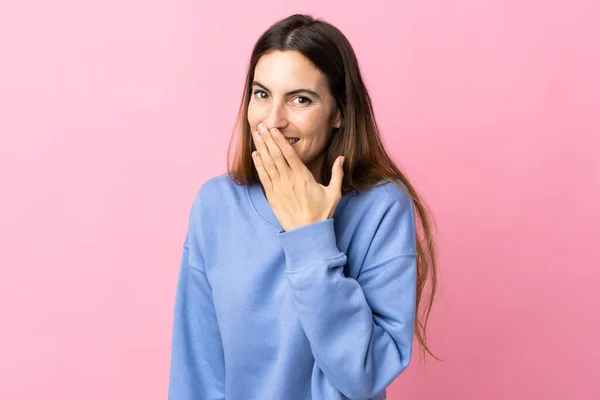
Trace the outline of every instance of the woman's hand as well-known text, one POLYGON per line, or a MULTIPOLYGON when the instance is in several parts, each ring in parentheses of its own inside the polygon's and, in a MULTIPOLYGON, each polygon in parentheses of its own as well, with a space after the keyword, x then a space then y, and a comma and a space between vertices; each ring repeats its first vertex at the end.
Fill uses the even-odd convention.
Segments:
POLYGON ((260 124, 258 132, 254 133, 254 142, 258 151, 253 153, 253 160, 268 201, 272 208, 275 215, 286 232, 303 226, 331 218, 341 198, 341 187, 344 174, 342 165, 344 157, 339 157, 333 165, 331 180, 328 186, 323 186, 316 181, 310 171, 303 163, 285 137, 276 129, 267 130, 260 124))

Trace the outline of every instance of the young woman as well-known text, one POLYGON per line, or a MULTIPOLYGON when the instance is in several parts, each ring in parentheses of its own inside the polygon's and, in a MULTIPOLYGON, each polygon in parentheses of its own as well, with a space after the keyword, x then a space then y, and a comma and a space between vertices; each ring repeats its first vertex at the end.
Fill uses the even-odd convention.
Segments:
POLYGON ((192 205, 180 268, 175 305, 169 393, 169 400, 214 399, 240 400, 385 399, 387 386, 410 364, 414 336, 427 353, 426 326, 436 287, 436 257, 427 209, 406 177, 394 164, 382 146, 369 95, 363 83, 354 51, 345 36, 334 26, 306 15, 293 15, 271 26, 257 42, 252 53, 238 120, 240 134, 230 172, 210 179, 201 186, 192 205), (429 301, 421 299, 425 283, 429 282, 429 301))

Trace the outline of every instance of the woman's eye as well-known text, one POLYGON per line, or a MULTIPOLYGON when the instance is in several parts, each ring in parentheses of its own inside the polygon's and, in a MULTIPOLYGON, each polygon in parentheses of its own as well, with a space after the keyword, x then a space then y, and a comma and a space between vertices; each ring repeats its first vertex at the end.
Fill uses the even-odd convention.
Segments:
POLYGON ((301 104, 308 104, 312 103, 312 100, 310 98, 303 96, 299 96, 295 98, 297 99, 301 99, 305 100, 299 103, 301 104))
POLYGON ((257 94, 262 93, 266 95, 266 93, 264 91, 260 90, 255 90, 253 93, 254 95, 260 99, 262 99, 265 97, 256 96, 257 94))
MULTIPOLYGON (((267 98, 267 94, 265 91, 261 90, 256 90, 252 92, 254 96, 255 97, 260 100, 266 99, 267 98)), ((303 96, 299 96, 293 99, 296 100, 301 100, 296 104, 309 104, 313 102, 310 98, 303 96)))

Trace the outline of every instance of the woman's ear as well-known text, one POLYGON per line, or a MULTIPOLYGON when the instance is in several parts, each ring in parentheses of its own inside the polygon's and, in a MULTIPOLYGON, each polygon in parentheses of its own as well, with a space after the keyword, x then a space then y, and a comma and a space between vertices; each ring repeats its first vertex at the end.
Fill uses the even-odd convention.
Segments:
POLYGON ((339 109, 337 109, 335 114, 334 121, 335 121, 333 127, 339 129, 341 125, 341 113, 339 109))

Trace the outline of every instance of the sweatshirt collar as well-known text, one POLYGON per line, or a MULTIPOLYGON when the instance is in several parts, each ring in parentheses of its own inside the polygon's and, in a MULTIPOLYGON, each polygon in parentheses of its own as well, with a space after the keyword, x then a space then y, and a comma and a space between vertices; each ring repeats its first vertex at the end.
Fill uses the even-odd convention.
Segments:
POLYGON ((261 187, 261 182, 256 182, 246 187, 247 187, 248 195, 252 206, 257 213, 260 218, 269 225, 274 227, 281 228, 281 224, 280 224, 271 207, 261 187))

